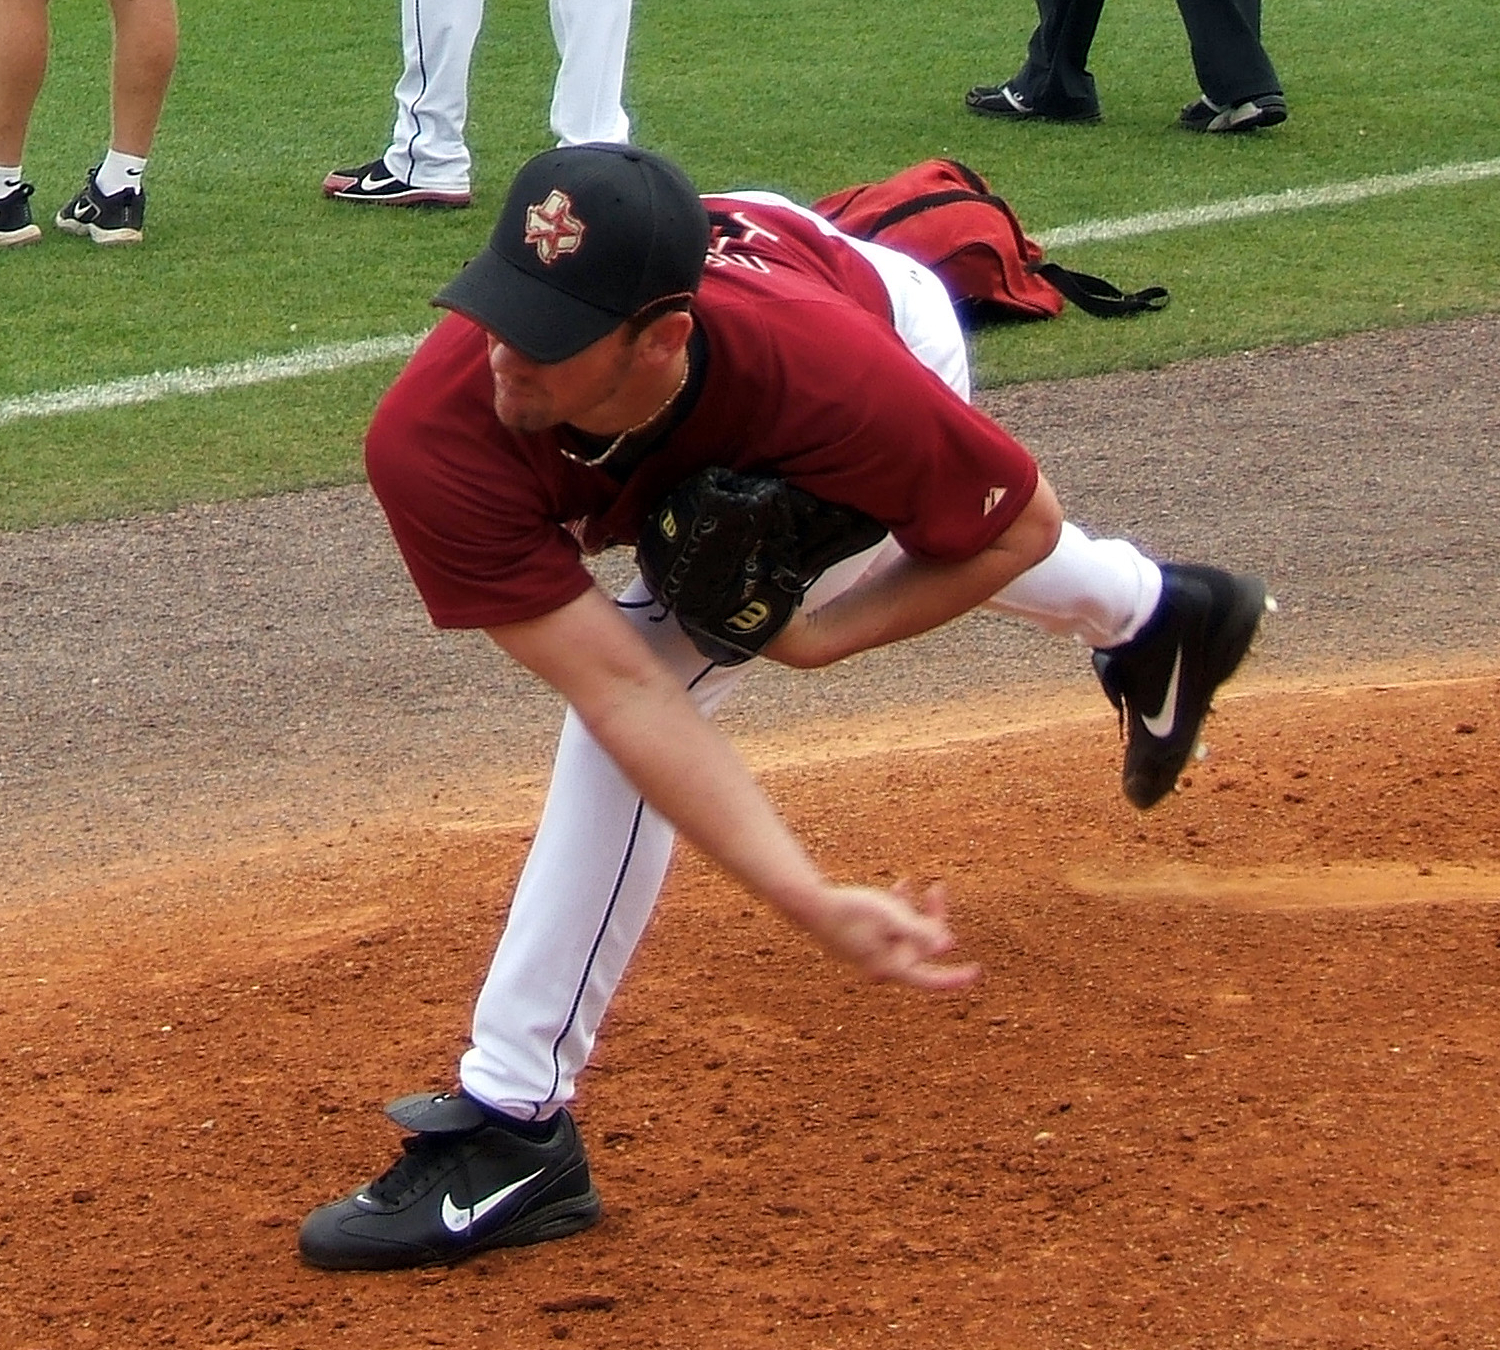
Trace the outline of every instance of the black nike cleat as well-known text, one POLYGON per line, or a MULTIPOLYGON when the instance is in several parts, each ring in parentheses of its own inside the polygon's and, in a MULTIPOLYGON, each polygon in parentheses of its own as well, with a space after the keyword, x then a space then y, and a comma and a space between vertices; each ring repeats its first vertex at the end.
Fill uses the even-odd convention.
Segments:
POLYGON ((382 157, 363 165, 329 171, 321 185, 325 197, 348 202, 402 207, 465 208, 471 204, 471 192, 466 188, 436 188, 419 186, 399 178, 391 173, 382 157))
POLYGON ((1203 96, 1182 108, 1178 121, 1182 129, 1203 133, 1240 133, 1279 125, 1287 120, 1287 102, 1281 93, 1259 94, 1234 104, 1219 105, 1203 96))
POLYGON ((40 241, 42 231, 33 221, 29 200, 35 190, 33 185, 27 182, 15 181, 13 186, 0 182, 0 187, 10 187, 9 191, 0 197, 0 247, 18 246, 40 241))
POLYGON ((54 223, 58 229, 70 234, 87 237, 102 245, 128 245, 142 242, 146 197, 144 190, 127 188, 106 196, 97 186, 96 177, 101 165, 89 170, 83 189, 55 215, 54 223))
POLYGON ((1163 592, 1157 607, 1143 629, 1131 641, 1114 648, 1094 651, 1093 664, 1108 697, 1119 713, 1126 738, 1122 785, 1125 796, 1138 808, 1149 809, 1171 791, 1197 745, 1201 728, 1217 688, 1234 673, 1249 649, 1264 611, 1275 608, 1261 579, 1202 566, 1162 564, 1163 592))
POLYGON ((1045 111, 1036 107, 1011 84, 1002 85, 982 85, 971 88, 966 94, 965 105, 972 112, 984 116, 1014 121, 1038 120, 1067 123, 1071 122, 1088 123, 1101 121, 1099 105, 1076 100, 1064 107, 1050 107, 1045 111))
POLYGON ((465 1095, 419 1093, 389 1104, 387 1114, 414 1134, 403 1141, 403 1155, 383 1175, 342 1200, 318 1208, 305 1219, 299 1237, 300 1256, 310 1265, 336 1270, 380 1270, 453 1263, 494 1248, 525 1245, 567 1236, 595 1224, 602 1208, 574 1121, 565 1110, 553 1118, 551 1134, 533 1140, 498 1122, 506 1118, 465 1095))

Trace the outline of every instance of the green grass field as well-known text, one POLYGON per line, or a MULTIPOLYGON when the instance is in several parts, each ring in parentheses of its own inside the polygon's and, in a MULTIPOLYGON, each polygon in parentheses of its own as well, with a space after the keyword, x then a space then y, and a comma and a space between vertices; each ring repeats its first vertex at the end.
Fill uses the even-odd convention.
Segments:
MULTIPOLYGON (((1491 0, 1267 0, 1265 35, 1293 109, 1283 128, 1242 138, 1195 137, 1174 128, 1176 109, 1196 93, 1178 13, 1160 0, 1110 0, 1091 62, 1106 109, 1099 126, 1010 125, 973 117, 961 107, 966 87, 1013 74, 1035 15, 1029 3, 749 0, 638 0, 626 93, 639 142, 678 157, 703 188, 773 187, 805 200, 937 154, 966 160, 1012 201, 1030 232, 1455 164, 1491 163, 1500 153, 1491 107, 1500 76, 1491 0)), ((386 144, 399 57, 395 0, 182 0, 183 52, 152 162, 146 244, 112 251, 52 231, 49 219, 105 148, 109 12, 98 0, 52 0, 53 56, 26 150, 43 243, 0 252, 7 316, 0 342, 0 405, 75 387, 424 330, 434 319, 427 299, 484 242, 514 167, 550 142, 545 120, 555 60, 540 0, 491 0, 470 87, 477 204, 468 212, 401 212, 326 203, 318 187, 327 168, 372 157, 386 144)), ((1500 308, 1499 176, 1473 182, 1051 251, 1054 259, 1130 288, 1166 284, 1174 299, 1164 313, 1104 323, 1070 309, 1058 321, 990 330, 975 342, 981 384, 1098 372, 1500 308)), ((399 358, 257 386, 53 417, 0 413, 0 530, 127 513, 356 479, 363 425, 399 358)))

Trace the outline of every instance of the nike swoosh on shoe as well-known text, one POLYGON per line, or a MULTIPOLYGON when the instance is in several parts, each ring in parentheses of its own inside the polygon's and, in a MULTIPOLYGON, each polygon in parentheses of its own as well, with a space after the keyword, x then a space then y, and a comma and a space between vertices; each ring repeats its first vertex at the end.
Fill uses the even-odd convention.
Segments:
POLYGON ((442 1218, 444 1225, 451 1233, 460 1234, 471 1230, 473 1226, 518 1190, 536 1179, 545 1169, 540 1169, 477 1201, 471 1206, 459 1206, 454 1203, 451 1193, 444 1196, 442 1207, 442 1218))
POLYGON ((1182 643, 1178 643, 1171 674, 1161 707, 1154 716, 1141 715, 1141 722, 1146 731, 1154 737, 1163 740, 1170 738, 1175 728, 1178 691, 1180 680, 1183 652, 1182 643))

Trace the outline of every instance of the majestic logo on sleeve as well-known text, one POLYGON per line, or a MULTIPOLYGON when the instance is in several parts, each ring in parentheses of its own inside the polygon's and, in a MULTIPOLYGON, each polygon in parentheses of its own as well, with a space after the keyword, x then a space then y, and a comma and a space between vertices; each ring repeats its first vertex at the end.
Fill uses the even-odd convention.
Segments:
POLYGON ((573 205, 569 196, 555 187, 542 202, 529 205, 526 214, 525 242, 534 246, 541 263, 550 265, 566 254, 574 253, 580 248, 586 231, 585 225, 572 214, 573 205))

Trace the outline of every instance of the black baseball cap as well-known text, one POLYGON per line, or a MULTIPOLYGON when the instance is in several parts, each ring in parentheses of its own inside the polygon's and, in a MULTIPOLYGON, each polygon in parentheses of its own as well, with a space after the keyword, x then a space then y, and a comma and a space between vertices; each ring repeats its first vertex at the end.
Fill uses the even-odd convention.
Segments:
POLYGON ((694 185, 679 168, 661 156, 634 146, 597 143, 555 148, 533 158, 519 169, 487 248, 435 297, 432 304, 462 313, 535 361, 551 364, 568 358, 600 339, 655 300, 694 294, 700 281, 709 239, 708 217, 694 185))

